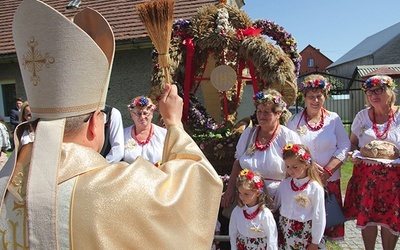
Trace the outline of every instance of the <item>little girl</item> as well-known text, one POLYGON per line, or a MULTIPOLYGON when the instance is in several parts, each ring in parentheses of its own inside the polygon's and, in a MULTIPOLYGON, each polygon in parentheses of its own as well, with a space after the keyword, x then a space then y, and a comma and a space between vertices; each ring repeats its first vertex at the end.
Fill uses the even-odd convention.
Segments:
POLYGON ((287 144, 283 149, 282 157, 286 165, 287 178, 280 183, 275 198, 275 210, 279 210, 278 235, 279 249, 304 249, 311 250, 318 249, 318 245, 322 239, 325 228, 326 219, 324 201, 324 190, 316 167, 313 163, 309 150, 306 146, 297 144, 287 144))
POLYGON ((277 230, 275 221, 271 212, 267 207, 266 209, 265 201, 267 197, 266 188, 264 191, 264 183, 261 174, 244 169, 239 174, 237 181, 237 185, 239 195, 238 206, 236 206, 232 212, 230 219, 229 230, 231 249, 277 249, 277 230))

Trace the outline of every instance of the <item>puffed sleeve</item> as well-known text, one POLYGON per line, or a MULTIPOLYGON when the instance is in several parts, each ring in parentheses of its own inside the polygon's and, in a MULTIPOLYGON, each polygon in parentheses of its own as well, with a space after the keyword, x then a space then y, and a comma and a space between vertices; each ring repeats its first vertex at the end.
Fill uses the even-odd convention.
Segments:
POLYGON ((347 153, 349 152, 351 144, 347 133, 342 122, 341 118, 337 115, 335 118, 335 133, 337 140, 337 148, 333 155, 335 157, 341 161, 344 162, 347 158, 347 153))
POLYGON ((278 248, 278 236, 276 223, 274 218, 271 212, 268 208, 264 208, 265 216, 262 223, 263 224, 263 228, 266 229, 267 239, 267 249, 270 250, 277 250, 278 248))
POLYGON ((236 244, 236 240, 238 233, 237 216, 239 215, 239 211, 240 209, 237 205, 232 212, 230 219, 229 226, 229 234, 230 240, 231 250, 236 250, 237 248, 236 244))
POLYGON ((237 160, 246 152, 248 145, 247 146, 249 139, 251 140, 252 139, 248 137, 250 136, 253 136, 255 129, 256 128, 251 127, 247 127, 243 132, 240 137, 238 142, 236 146, 235 159, 237 160))
POLYGON ((324 195, 324 190, 319 184, 315 183, 314 182, 315 188, 316 186, 315 191, 313 196, 312 197, 313 210, 312 227, 312 243, 316 244, 320 244, 319 243, 323 236, 325 230, 326 220, 325 206, 324 195))

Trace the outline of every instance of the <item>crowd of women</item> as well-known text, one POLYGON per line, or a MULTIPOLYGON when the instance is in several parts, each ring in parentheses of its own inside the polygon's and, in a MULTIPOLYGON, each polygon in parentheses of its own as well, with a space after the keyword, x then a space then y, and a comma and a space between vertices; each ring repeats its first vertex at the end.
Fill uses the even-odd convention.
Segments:
MULTIPOLYGON (((232 249, 251 249, 255 246, 267 249, 285 249, 290 246, 300 249, 325 249, 325 240, 337 241, 344 240, 344 223, 325 229, 324 189, 334 194, 338 203, 342 206, 343 202, 340 184, 341 168, 348 158, 354 165, 352 176, 348 184, 344 202, 343 211, 348 219, 356 219, 357 227, 361 229, 365 249, 374 249, 379 225, 381 229, 382 244, 384 249, 394 249, 400 234, 399 194, 400 182, 400 168, 395 164, 357 158, 352 157, 352 152, 375 140, 381 140, 400 145, 400 125, 399 108, 395 105, 396 99, 395 84, 389 76, 375 76, 368 79, 362 86, 368 106, 357 113, 352 124, 350 138, 338 114, 324 108, 331 86, 322 75, 310 75, 301 83, 300 90, 305 102, 304 110, 282 122, 288 111, 280 93, 274 90, 268 90, 256 93, 253 98, 257 123, 243 132, 236 146, 235 160, 233 164, 228 185, 221 198, 221 207, 226 208, 238 201, 238 205, 232 212, 229 229, 232 249)), ((155 106, 147 96, 138 96, 127 105, 133 124, 123 129, 122 122, 117 122, 119 133, 123 133, 123 142, 118 142, 123 148, 123 160, 131 164, 140 155, 156 165, 160 163, 167 130, 152 123, 155 106)), ((22 145, 34 141, 34 123, 29 125, 20 137, 22 145)), ((21 123, 31 119, 29 105, 26 101, 21 108, 21 123)))
POLYGON ((221 199, 221 207, 226 208, 235 203, 238 192, 239 204, 232 213, 230 220, 231 247, 235 250, 247 245, 265 246, 261 249, 290 249, 325 249, 325 240, 338 241, 344 239, 344 223, 325 229, 324 189, 334 194, 338 203, 342 206, 342 195, 340 186, 341 168, 348 158, 354 164, 353 173, 348 185, 342 209, 347 219, 356 219, 357 226, 361 231, 365 249, 374 249, 378 230, 380 225, 383 249, 395 249, 400 231, 399 196, 400 180, 400 169, 395 161, 383 164, 379 159, 369 160, 352 157, 352 153, 375 139, 394 143, 397 147, 400 142, 399 132, 400 126, 398 107, 395 106, 396 98, 395 84, 389 76, 373 76, 361 85, 366 97, 367 107, 358 112, 352 124, 350 138, 338 114, 323 108, 331 86, 322 75, 310 75, 301 83, 300 90, 305 102, 305 109, 288 120, 286 126, 279 124, 279 119, 287 109, 279 93, 270 90, 253 95, 258 125, 245 129, 238 142, 235 158, 227 188, 221 199), (272 226, 271 220, 265 219, 264 225, 260 220, 266 216, 258 201, 248 197, 260 197, 263 192, 275 202, 270 209, 275 212, 277 232, 264 228, 272 226), (263 179, 264 187, 258 184, 259 177, 263 179), (251 183, 244 184, 243 176, 247 176, 247 181, 251 183), (252 174, 243 174, 244 169, 252 174))

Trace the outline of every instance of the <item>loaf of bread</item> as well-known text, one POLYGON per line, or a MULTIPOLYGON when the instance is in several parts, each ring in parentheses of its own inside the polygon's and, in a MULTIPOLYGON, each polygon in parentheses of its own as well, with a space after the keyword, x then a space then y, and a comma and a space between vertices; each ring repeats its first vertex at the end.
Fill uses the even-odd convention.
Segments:
POLYGON ((360 150, 361 155, 365 157, 374 158, 387 159, 391 159, 393 160, 399 158, 399 150, 396 146, 395 144, 389 142, 377 140, 374 140, 362 147, 360 150))

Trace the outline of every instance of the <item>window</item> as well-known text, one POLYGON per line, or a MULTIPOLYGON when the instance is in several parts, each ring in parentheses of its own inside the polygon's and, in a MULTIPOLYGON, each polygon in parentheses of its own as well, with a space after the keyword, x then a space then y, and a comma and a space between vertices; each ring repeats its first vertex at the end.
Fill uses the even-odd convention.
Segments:
POLYGON ((314 67, 314 59, 313 58, 309 58, 307 61, 308 67, 314 67))
POLYGON ((11 109, 13 109, 15 106, 16 91, 16 87, 14 83, 10 83, 12 84, 1 84, 0 93, 1 98, 2 96, 2 101, 0 104, 0 115, 4 117, 2 118, 9 117, 11 109))

